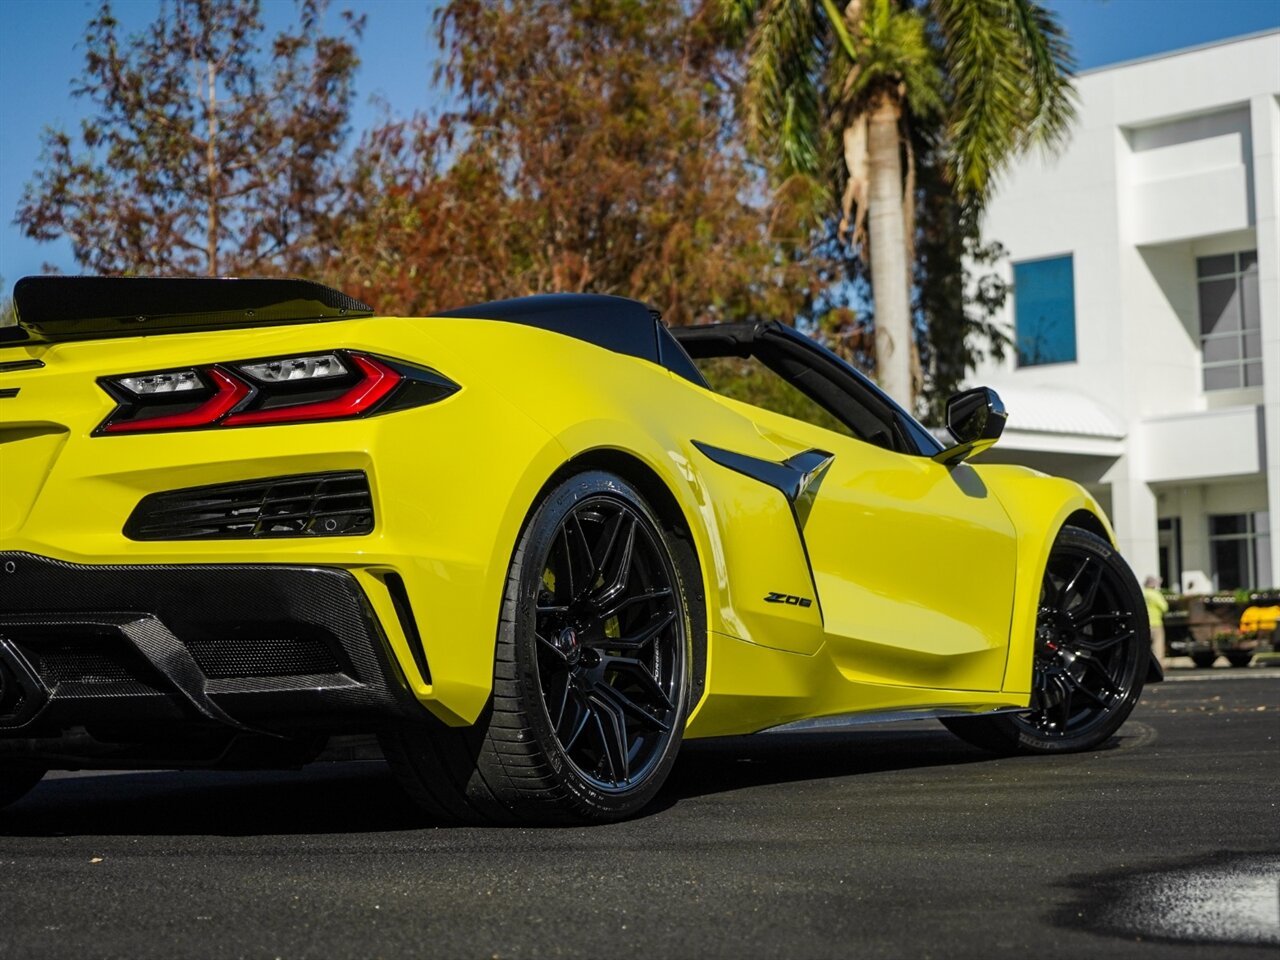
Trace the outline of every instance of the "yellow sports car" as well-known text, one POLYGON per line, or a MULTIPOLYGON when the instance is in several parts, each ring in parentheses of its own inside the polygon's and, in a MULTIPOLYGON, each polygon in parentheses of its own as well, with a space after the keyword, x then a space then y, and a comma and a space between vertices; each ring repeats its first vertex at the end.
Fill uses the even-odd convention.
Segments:
POLYGON ((634 814, 660 790, 683 739, 901 716, 937 717, 959 736, 991 750, 1047 753, 1092 748, 1111 737, 1133 708, 1145 680, 1157 679, 1143 598, 1096 502, 1076 484, 1017 467, 968 463, 999 437, 1006 415, 994 391, 968 390, 948 403, 951 445, 942 444, 858 371, 787 325, 769 322, 668 329, 646 305, 605 295, 550 295, 477 305, 422 318, 384 317, 337 291, 299 280, 30 277, 14 288, 19 327, 0 329, 0 805, 22 796, 48 769, 296 766, 315 757, 333 736, 373 734, 411 795, 435 817, 476 821, 605 821, 634 814), (774 378, 781 414, 717 392, 726 365, 774 378))

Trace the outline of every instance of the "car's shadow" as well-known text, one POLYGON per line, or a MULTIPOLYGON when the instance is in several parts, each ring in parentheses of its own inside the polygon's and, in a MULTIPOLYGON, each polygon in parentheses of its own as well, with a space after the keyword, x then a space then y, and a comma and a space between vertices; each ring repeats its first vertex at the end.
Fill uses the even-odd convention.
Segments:
POLYGON ((691 742, 683 745, 681 758, 663 792, 674 800, 766 785, 991 761, 994 755, 971 747, 933 724, 926 728, 858 729, 836 731, 777 733, 691 742))
MULTIPOLYGON (((381 761, 314 764, 299 771, 272 772, 168 771, 95 775, 53 774, 24 799, 0 813, 0 837, 141 835, 146 836, 253 836, 407 831, 437 826, 412 805, 381 761)), ((854 777, 897 771, 993 762, 993 756, 968 746, 942 729, 879 729, 871 730, 770 734, 686 743, 666 786, 645 813, 651 814, 674 807, 683 800, 775 784, 854 777)))
POLYGON ((49 776, 26 797, 0 813, 0 836, 237 836, 354 833, 420 829, 425 822, 380 760, 343 763, 320 763, 295 771, 175 771, 49 776))

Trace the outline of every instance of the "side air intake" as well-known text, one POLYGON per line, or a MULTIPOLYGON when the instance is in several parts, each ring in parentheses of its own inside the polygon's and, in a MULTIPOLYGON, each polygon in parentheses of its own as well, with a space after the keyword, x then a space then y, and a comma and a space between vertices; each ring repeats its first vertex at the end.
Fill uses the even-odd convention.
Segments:
POLYGON ((375 522, 368 477, 361 470, 280 477, 182 489, 149 495, 140 501, 123 529, 126 537, 139 541, 158 541, 202 539, 237 539, 363 535, 371 532, 375 522))

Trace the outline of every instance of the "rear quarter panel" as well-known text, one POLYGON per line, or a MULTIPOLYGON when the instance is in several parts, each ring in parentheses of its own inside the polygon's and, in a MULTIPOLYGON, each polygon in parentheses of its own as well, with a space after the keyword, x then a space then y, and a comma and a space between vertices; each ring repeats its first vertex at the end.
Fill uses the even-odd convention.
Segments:
MULTIPOLYGON (((821 645, 821 623, 816 608, 784 610, 763 600, 770 589, 809 589, 808 571, 786 502, 776 491, 710 462, 691 445, 692 438, 706 439, 755 456, 779 459, 783 452, 760 435, 748 419, 725 408, 711 394, 646 361, 611 353, 566 337, 531 328, 488 321, 433 321, 432 334, 456 359, 466 381, 502 394, 557 440, 567 462, 595 451, 622 451, 639 461, 670 490, 691 533, 701 564, 709 630, 754 644, 812 655, 821 645)), ((522 515, 532 507, 532 500, 515 505, 522 515)))

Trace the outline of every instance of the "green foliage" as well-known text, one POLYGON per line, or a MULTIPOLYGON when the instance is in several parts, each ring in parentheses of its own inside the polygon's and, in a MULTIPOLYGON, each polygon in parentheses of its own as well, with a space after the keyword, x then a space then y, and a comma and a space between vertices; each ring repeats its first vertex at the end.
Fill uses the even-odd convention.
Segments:
POLYGON ((1052 13, 1032 0, 856 0, 841 8, 831 0, 717 0, 719 22, 731 39, 748 43, 748 81, 745 90, 748 123, 756 140, 776 162, 779 181, 797 174, 820 177, 840 169, 841 131, 881 91, 902 100, 908 121, 919 123, 941 117, 937 135, 945 142, 949 182, 966 201, 979 207, 992 181, 1009 160, 1032 144, 1061 145, 1074 118, 1073 61, 1067 37, 1052 13))
MULTIPOLYGON (((1061 146, 1075 113, 1070 47, 1052 12, 1030 0, 710 0, 730 41, 746 44, 748 81, 743 89, 751 141, 773 166, 775 187, 808 197, 798 210, 813 217, 818 246, 848 258, 847 275, 864 285, 872 254, 859 227, 869 202, 868 185, 874 178, 863 125, 876 105, 896 105, 906 162, 901 213, 904 222, 913 299, 913 316, 865 316, 901 344, 913 329, 921 358, 926 405, 936 411, 981 351, 1001 354, 1008 341, 991 319, 1008 291, 989 268, 1003 251, 979 242, 978 217, 992 185, 1010 160, 1032 145, 1061 146)), ((864 359, 874 369, 874 350, 864 359)))
POLYGON ((854 35, 851 69, 841 94, 844 104, 866 104, 876 90, 892 90, 896 97, 900 87, 902 97, 917 118, 925 118, 942 113, 946 106, 943 99, 943 79, 934 48, 929 39, 926 18, 916 9, 901 6, 894 0, 869 0, 869 5, 862 21, 854 35))
POLYGON ((748 58, 745 102, 749 128, 757 144, 776 160, 778 176, 783 179, 796 175, 811 176, 818 170, 824 150, 820 90, 811 80, 831 54, 831 34, 821 29, 820 15, 811 0, 776 0, 762 4, 757 0, 723 0, 721 7, 724 24, 734 38, 746 36, 754 20, 751 43, 752 55, 748 58))
POLYGON ((1011 345, 1007 331, 993 319, 1007 298, 1011 286, 993 269, 1006 253, 998 241, 982 242, 977 215, 946 187, 945 158, 922 138, 917 139, 919 194, 913 282, 915 312, 920 321, 917 332, 923 370, 922 415, 927 423, 942 424, 945 420, 945 401, 959 390, 968 373, 986 353, 1000 360, 1011 345))
POLYGON ((699 369, 714 392, 733 399, 846 435, 850 433, 846 426, 783 378, 754 362, 735 358, 717 358, 698 362, 699 369))
POLYGON ((1009 160, 1035 142, 1054 147, 1065 141, 1075 114, 1071 75, 1075 65, 1067 38, 1051 12, 1031 0, 932 0, 931 5, 942 39, 941 56, 952 88, 949 97, 951 105, 946 136, 951 146, 950 176, 961 196, 980 205, 992 181, 1009 160))

